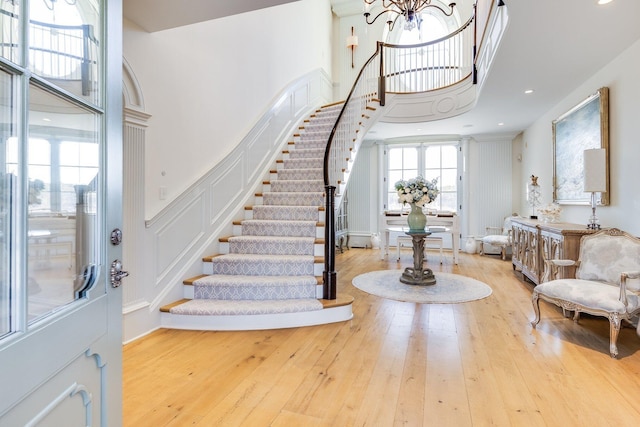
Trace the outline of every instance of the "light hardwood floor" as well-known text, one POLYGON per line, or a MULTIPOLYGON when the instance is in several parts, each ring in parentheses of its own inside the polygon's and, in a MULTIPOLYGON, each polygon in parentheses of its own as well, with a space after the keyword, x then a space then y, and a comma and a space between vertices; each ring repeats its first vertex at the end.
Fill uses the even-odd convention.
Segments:
POLYGON ((425 305, 385 300, 362 292, 351 285, 353 276, 372 270, 401 269, 412 264, 411 251, 403 251, 401 262, 380 260, 377 251, 353 248, 338 256, 338 291, 355 296, 353 321, 296 329, 238 332, 212 332, 159 330, 124 347, 124 426, 133 426, 429 426, 638 426, 640 421, 640 339, 630 326, 619 332, 619 360, 610 359, 607 319, 584 316, 579 325, 563 317, 559 308, 541 301, 542 319, 536 330, 532 328, 531 286, 500 257, 462 254, 458 267, 452 264, 450 255, 440 267, 437 252, 429 252, 429 266, 434 270, 468 275, 489 284, 494 292, 487 299, 461 304, 425 305))

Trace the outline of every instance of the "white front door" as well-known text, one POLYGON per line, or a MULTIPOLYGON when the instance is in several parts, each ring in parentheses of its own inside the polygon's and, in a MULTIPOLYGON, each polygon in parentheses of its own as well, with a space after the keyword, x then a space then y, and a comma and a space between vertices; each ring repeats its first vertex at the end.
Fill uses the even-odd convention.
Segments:
POLYGON ((115 229, 122 225, 121 187, 122 181, 121 0, 0 0, 0 426, 117 426, 122 424, 121 363, 122 310, 120 285, 127 286, 123 274, 118 274, 122 252, 115 229))

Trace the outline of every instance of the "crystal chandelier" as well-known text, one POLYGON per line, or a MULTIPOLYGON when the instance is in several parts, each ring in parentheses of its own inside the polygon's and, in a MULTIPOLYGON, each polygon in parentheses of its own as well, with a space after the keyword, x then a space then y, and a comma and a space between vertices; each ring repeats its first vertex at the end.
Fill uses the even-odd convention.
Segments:
POLYGON ((389 31, 392 31, 399 17, 403 15, 405 24, 404 29, 409 31, 417 27, 419 31, 422 20, 421 13, 428 8, 435 8, 442 12, 445 16, 451 16, 455 7, 456 3, 449 3, 449 10, 446 10, 438 4, 434 4, 431 0, 380 0, 384 10, 377 15, 372 19, 370 19, 371 14, 369 10, 378 0, 363 0, 365 5, 365 10, 364 14, 367 24, 372 25, 381 15, 387 14, 387 23, 389 27, 389 31))

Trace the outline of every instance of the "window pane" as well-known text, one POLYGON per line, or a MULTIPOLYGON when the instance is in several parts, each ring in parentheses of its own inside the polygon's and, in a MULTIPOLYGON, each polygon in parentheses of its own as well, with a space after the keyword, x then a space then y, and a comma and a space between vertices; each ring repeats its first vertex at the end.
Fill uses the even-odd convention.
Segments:
POLYGON ((77 0, 72 2, 68 1, 30 1, 29 50, 29 67, 33 72, 72 93, 98 105, 100 82, 99 70, 100 62, 100 42, 101 30, 98 12, 99 3, 95 0, 77 0))
POLYGON ((450 211, 454 212, 457 211, 457 193, 453 192, 449 193, 450 192, 444 192, 439 194, 438 201, 439 202, 438 209, 445 211, 450 211))
POLYGON ((442 163, 442 168, 457 168, 457 158, 458 150, 456 146, 448 145, 450 146, 442 146, 442 157, 441 155, 442 163))
POLYGON ((416 148, 411 147, 409 148, 403 148, 403 169, 408 170, 412 170, 417 171, 418 167, 418 157, 416 148))
MULTIPOLYGON (((2 144, 2 158, 6 159, 0 163, 2 170, 0 174, 0 337, 12 331, 12 316, 13 318, 11 299, 12 292, 11 251, 10 251, 14 225, 13 220, 15 213, 13 202, 16 196, 15 190, 17 181, 15 174, 11 173, 7 164, 7 159, 18 159, 17 143, 9 144, 8 140, 15 140, 16 128, 16 114, 14 86, 14 77, 0 70, 0 124, 0 144, 2 144)), ((4 33, 4 29, 0 29, 0 33, 4 33)), ((1 21, 4 26, 6 21, 1 21)))
POLYGON ((390 170, 397 170, 403 168, 403 153, 402 148, 392 148, 388 150, 388 162, 389 162, 388 166, 390 170))
POLYGON ((440 146, 427 146, 425 152, 425 169, 437 168, 441 168, 440 151, 440 146))
POLYGON ((451 192, 456 190, 457 178, 457 171, 449 169, 443 169, 441 173, 441 178, 439 183, 439 187, 441 191, 447 191, 451 192))
POLYGON ((28 313, 30 321, 46 315, 84 295, 97 262, 94 231, 96 226, 95 203, 86 203, 90 199, 94 200, 97 183, 99 156, 97 115, 70 102, 32 85, 30 91, 28 162, 27 169, 29 183, 28 256, 27 262, 30 286, 28 300, 28 313))
POLYGON ((8 60, 17 64, 21 63, 19 56, 20 51, 19 24, 18 18, 20 13, 20 6, 21 2, 15 1, 0 1, 0 56, 8 60))
POLYGON ((395 192, 395 183, 403 179, 402 177, 403 175, 401 170, 399 171, 389 171, 388 190, 390 192, 395 192))

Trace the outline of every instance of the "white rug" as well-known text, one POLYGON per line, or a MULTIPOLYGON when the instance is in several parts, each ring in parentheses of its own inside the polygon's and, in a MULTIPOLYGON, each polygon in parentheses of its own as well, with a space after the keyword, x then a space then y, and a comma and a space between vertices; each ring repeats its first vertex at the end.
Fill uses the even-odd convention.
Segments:
POLYGON ((355 287, 367 293, 381 297, 405 302, 424 303, 459 303, 472 301, 488 297, 492 292, 491 288, 481 281, 457 274, 434 272, 436 279, 436 284, 430 286, 410 285, 399 282, 403 270, 383 270, 366 273, 355 277, 352 282, 355 287))

